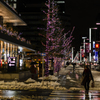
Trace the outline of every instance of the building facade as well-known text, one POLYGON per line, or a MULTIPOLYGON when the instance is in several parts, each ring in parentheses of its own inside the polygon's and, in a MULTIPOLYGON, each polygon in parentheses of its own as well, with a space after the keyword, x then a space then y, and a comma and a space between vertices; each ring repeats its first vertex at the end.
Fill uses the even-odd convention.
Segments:
MULTIPOLYGON (((14 65, 14 62, 12 65, 10 62, 11 60, 11 59, 16 58, 16 62, 15 63, 17 64, 13 67, 22 69, 23 67, 24 62, 28 61, 26 58, 25 60, 26 52, 30 52, 30 51, 34 53, 36 51, 32 49, 31 44, 30 42, 23 37, 21 37, 19 32, 16 29, 15 31, 15 27, 20 26, 27 26, 27 25, 22 19, 13 7, 11 7, 8 3, 9 0, 4 1, 2 0, 0 2, 0 69, 6 67, 7 69, 9 65, 10 67, 11 69, 13 64, 14 65), (8 57, 10 60, 10 61, 9 61, 8 61, 8 57), (9 64, 7 63, 9 62, 11 64, 9 64)), ((13 1, 16 2, 15 0, 13 1)), ((13 62, 15 61, 12 61, 13 62)))

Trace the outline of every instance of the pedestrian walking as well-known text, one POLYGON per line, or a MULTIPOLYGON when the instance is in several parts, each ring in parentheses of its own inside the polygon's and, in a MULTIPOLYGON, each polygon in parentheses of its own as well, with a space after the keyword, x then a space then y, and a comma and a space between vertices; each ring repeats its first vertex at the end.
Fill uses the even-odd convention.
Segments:
POLYGON ((82 80, 81 85, 83 85, 85 89, 85 93, 88 94, 89 90, 89 86, 91 79, 92 81, 92 86, 94 82, 93 76, 90 69, 89 69, 87 64, 84 68, 84 70, 82 76, 82 80))
POLYGON ((75 70, 76 62, 75 64, 74 62, 72 63, 73 67, 73 73, 75 70))
POLYGON ((37 69, 35 65, 38 64, 36 62, 32 62, 31 64, 30 71, 32 76, 31 77, 31 78, 36 80, 37 78, 37 69))

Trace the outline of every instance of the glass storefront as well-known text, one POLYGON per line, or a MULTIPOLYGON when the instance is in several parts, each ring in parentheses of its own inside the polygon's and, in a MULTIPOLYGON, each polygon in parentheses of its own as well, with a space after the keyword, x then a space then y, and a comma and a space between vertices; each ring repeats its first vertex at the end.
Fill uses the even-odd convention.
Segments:
POLYGON ((27 47, 22 47, 8 42, 0 40, 0 68, 1 68, 5 66, 7 67, 7 61, 8 59, 6 58, 11 57, 16 57, 17 61, 16 59, 16 67, 17 67, 21 70, 25 68, 25 67, 30 68, 31 65, 29 64, 33 61, 37 61, 35 60, 42 57, 32 56, 31 55, 31 54, 25 52, 30 51, 32 51, 26 48, 27 47), (25 58, 26 57, 28 58, 25 58), (29 58, 31 59, 28 59, 29 58))
POLYGON ((4 66, 2 65, 5 64, 3 65, 7 64, 7 57, 17 57, 17 50, 18 46, 15 45, 4 41, 0 40, 0 67, 4 66))

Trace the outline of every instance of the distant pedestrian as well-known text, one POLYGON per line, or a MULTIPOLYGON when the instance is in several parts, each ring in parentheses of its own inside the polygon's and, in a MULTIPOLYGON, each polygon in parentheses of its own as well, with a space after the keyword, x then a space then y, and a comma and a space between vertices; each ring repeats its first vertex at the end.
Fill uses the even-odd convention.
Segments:
POLYGON ((77 63, 72 63, 73 67, 73 72, 74 72, 76 64, 77 63))
POLYGON ((30 77, 33 79, 37 80, 37 71, 36 64, 38 63, 32 62, 31 64, 30 71, 32 76, 30 77))
POLYGON ((69 62, 66 62, 67 67, 69 64, 69 62))
POLYGON ((92 75, 91 71, 88 67, 88 66, 87 64, 84 68, 83 74, 82 75, 83 79, 82 80, 81 85, 83 85, 85 89, 85 93, 88 94, 89 90, 89 84, 92 79, 92 83, 94 83, 93 75, 92 75))

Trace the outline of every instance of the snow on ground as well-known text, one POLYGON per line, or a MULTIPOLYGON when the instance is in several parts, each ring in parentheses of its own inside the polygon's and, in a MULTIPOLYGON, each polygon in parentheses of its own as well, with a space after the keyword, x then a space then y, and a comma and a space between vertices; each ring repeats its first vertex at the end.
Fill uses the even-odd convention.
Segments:
POLYGON ((37 79, 43 80, 41 79, 46 80, 56 80, 57 82, 58 79, 59 78, 53 75, 49 75, 48 77, 44 76, 45 77, 40 77, 37 79))
MULTIPOLYGON (((60 85, 61 84, 56 81, 46 81, 36 82, 36 81, 33 83, 29 83, 27 84, 23 82, 18 82, 14 81, 10 82, 4 82, 0 81, 0 89, 4 89, 2 90, 6 89, 15 90, 27 90, 35 88, 44 89, 58 89, 59 86, 59 90, 60 89, 64 90, 63 89, 65 90, 66 88, 60 86, 60 85)), ((29 78, 29 80, 30 80, 30 79, 29 78)))
POLYGON ((32 82, 36 82, 36 80, 30 78, 25 81, 27 83, 32 82))

